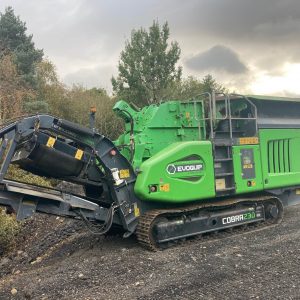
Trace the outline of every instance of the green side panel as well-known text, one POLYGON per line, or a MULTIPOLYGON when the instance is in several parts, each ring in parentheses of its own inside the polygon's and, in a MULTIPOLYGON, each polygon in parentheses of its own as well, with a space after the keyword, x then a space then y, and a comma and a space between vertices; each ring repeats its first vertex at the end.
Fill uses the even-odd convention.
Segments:
POLYGON ((268 189, 289 186, 300 184, 300 161, 299 157, 300 149, 300 129, 264 129, 259 131, 261 150, 262 169, 264 185, 264 189, 268 189))
POLYGON ((159 152, 141 164, 140 169, 135 186, 135 192, 139 198, 143 200, 154 201, 180 203, 209 198, 215 196, 214 172, 214 168, 211 142, 205 141, 193 141, 189 142, 180 142, 172 144, 159 152))
POLYGON ((248 193, 256 191, 263 190, 263 182, 261 166, 260 147, 259 145, 245 145, 243 146, 234 146, 232 150, 233 152, 234 178, 235 176, 236 194, 248 193))

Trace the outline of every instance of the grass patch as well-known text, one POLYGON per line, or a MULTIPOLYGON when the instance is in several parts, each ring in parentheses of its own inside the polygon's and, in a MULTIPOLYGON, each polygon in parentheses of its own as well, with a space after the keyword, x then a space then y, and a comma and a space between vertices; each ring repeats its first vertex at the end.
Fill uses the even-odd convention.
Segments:
POLYGON ((16 245, 16 237, 19 231, 21 226, 20 225, 17 221, 14 215, 8 214, 7 214, 5 209, 1 208, 0 209, 0 256, 8 252, 8 251, 13 249, 16 245))
MULTIPOLYGON (((7 214, 5 208, 0 208, 0 257, 5 254, 14 249, 16 245, 16 237, 22 227, 22 223, 17 221, 14 214, 7 214)), ((5 177, 5 178, 9 180, 13 180, 30 184, 51 188, 56 184, 56 180, 48 179, 44 177, 38 176, 23 170, 17 165, 11 164, 5 177)))

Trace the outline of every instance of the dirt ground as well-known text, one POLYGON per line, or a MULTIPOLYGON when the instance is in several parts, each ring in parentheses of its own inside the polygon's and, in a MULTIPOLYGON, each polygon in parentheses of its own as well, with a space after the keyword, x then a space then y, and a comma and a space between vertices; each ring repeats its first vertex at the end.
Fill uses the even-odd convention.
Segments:
POLYGON ((0 258, 0 299, 199 299, 300 299, 300 221, 300 206, 286 209, 284 222, 275 227, 212 241, 196 241, 187 245, 154 253, 141 248, 133 237, 126 239, 117 236, 111 237, 96 237, 86 232, 79 221, 68 220, 51 216, 36 215, 34 219, 26 222, 17 250, 8 257, 0 258))

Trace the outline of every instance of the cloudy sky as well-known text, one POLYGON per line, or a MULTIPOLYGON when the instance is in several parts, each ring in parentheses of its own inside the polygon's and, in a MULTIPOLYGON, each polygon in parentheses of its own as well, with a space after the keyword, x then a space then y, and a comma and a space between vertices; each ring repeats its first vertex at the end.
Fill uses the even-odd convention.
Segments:
POLYGON ((87 87, 96 86, 111 89, 110 79, 112 75, 116 74, 119 55, 133 28, 149 27, 154 19, 162 23, 168 20, 170 28, 172 40, 177 40, 182 50, 180 63, 183 67, 184 76, 193 75, 201 78, 209 72, 222 83, 236 92, 290 96, 300 96, 300 85, 297 80, 300 76, 300 49, 299 45, 300 29, 300 0, 143 0, 4 0, 0 0, 0 12, 9 4, 27 25, 29 33, 33 34, 37 48, 43 48, 46 55, 56 66, 61 79, 68 84, 79 83, 87 87))

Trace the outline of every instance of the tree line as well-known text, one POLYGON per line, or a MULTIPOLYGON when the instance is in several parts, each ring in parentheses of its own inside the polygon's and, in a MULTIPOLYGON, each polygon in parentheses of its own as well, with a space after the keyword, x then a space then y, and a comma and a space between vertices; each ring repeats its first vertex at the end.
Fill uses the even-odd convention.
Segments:
POLYGON ((120 53, 117 76, 111 78, 113 95, 109 95, 105 89, 98 87, 88 89, 78 85, 68 87, 60 81, 54 64, 46 58, 42 49, 37 49, 33 41, 33 36, 27 33, 26 23, 16 16, 12 7, 8 7, 0 16, 0 122, 5 122, 9 119, 18 117, 24 114, 41 113, 47 113, 88 126, 88 114, 90 106, 95 106, 97 110, 96 117, 96 126, 101 133, 114 138, 122 131, 122 121, 115 116, 112 110, 113 105, 117 100, 122 99, 131 102, 140 107, 147 105, 175 99, 187 100, 203 92, 218 91, 226 90, 210 74, 201 79, 190 76, 186 78, 182 78, 182 67, 178 65, 181 53, 180 47, 176 41, 170 41, 170 30, 167 22, 161 25, 155 20, 148 30, 142 28, 133 30, 130 37, 125 44, 124 50, 120 53))

